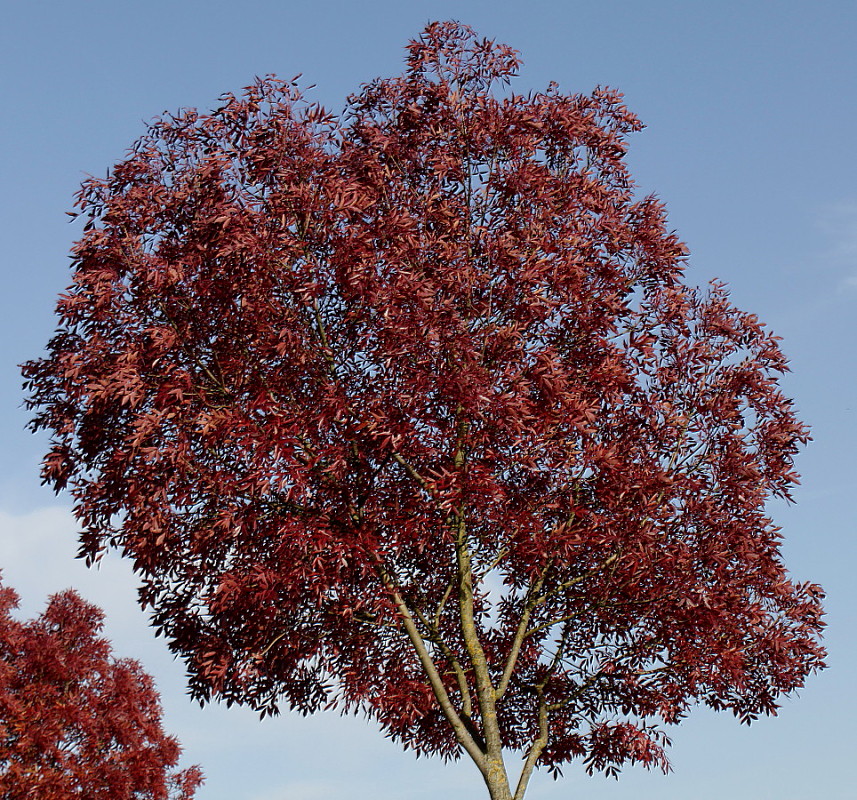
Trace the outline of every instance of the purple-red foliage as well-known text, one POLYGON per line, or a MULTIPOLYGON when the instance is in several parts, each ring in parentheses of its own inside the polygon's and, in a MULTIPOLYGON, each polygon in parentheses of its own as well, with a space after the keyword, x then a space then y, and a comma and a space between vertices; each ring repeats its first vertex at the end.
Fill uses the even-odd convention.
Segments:
POLYGON ((19 601, 15 591, 0 583, 0 796, 6 800, 33 798, 49 800, 191 800, 203 778, 196 766, 179 772, 174 770, 181 752, 177 741, 162 732, 160 702, 151 678, 133 660, 112 658, 109 642, 99 637, 104 614, 70 590, 52 597, 42 615, 24 623, 11 616, 19 601))
POLYGON ((777 383, 787 366, 777 339, 752 315, 733 308, 719 283, 701 293, 682 282, 686 248, 666 226, 664 207, 653 197, 636 198, 625 163, 626 135, 642 127, 616 92, 496 94, 518 70, 517 54, 454 23, 433 23, 409 46, 406 74, 363 86, 340 118, 304 100, 294 82, 263 78, 207 115, 190 110, 157 120, 107 178, 87 180, 77 200, 87 228, 74 249, 74 283, 59 303, 60 327, 45 357, 24 366, 37 428, 54 434, 43 476, 58 489, 71 487, 89 561, 113 545, 133 559, 157 625, 188 663, 192 692, 276 713, 278 709, 361 708, 409 748, 452 757, 465 748, 486 775, 502 747, 522 750, 552 770, 579 756, 593 770, 612 770, 627 760, 666 766, 658 722, 674 723, 697 701, 753 720, 822 665, 820 588, 791 582, 780 557, 780 534, 764 510, 768 498, 789 498, 795 452, 809 437, 777 383))

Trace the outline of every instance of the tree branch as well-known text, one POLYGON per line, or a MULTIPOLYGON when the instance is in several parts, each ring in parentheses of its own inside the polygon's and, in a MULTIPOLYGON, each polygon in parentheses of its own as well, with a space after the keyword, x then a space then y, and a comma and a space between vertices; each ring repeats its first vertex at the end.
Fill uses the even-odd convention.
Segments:
POLYGON ((583 613, 583 609, 579 611, 562 617, 555 618, 549 621, 527 630, 525 636, 530 636, 561 623, 569 621, 579 616, 583 613))
POLYGON ((423 490, 427 492, 430 496, 434 497, 435 493, 430 483, 408 462, 396 451, 392 449, 391 454, 393 459, 404 468, 410 477, 418 483, 423 490))
POLYGON ((518 658, 523 643, 528 631, 528 627, 532 612, 540 602, 538 598, 548 572, 553 564, 553 559, 549 559, 528 591, 523 612, 516 631, 505 665, 501 679, 497 688, 496 696, 498 701, 502 698, 508 686, 518 658))
POLYGON ((559 585, 537 598, 536 604, 541 604, 551 597, 591 577, 612 564, 620 557, 622 551, 616 551, 597 567, 581 575, 567 581, 559 585))
POLYGON ((437 607, 434 617, 434 624, 435 628, 439 628, 440 619, 441 615, 454 587, 454 583, 450 582, 448 585, 437 607))
POLYGON ((471 558, 467 544, 466 524, 463 515, 459 512, 456 527, 456 554, 458 573, 460 623, 466 650, 473 670, 483 735, 485 742, 488 767, 494 775, 493 780, 507 780, 502 762, 502 739, 496 713, 496 692, 491 679, 487 658, 480 642, 475 621, 471 558))
POLYGON ((469 719, 472 714, 472 702, 465 672, 460 663, 449 647, 440 636, 439 629, 415 606, 414 611, 420 621, 428 632, 430 641, 437 645, 443 655, 451 665, 458 684, 462 702, 462 713, 469 719))
POLYGON ((419 632, 410 611, 386 569, 378 558, 377 567, 383 584, 390 594, 401 617, 406 631, 427 676, 434 695, 439 704, 444 715, 452 727, 456 738, 484 774, 487 767, 485 754, 452 704, 443 682, 419 632))
POLYGON ((515 792, 513 800, 523 800, 530 778, 538 760, 548 743, 549 736, 548 715, 548 708, 542 691, 538 692, 538 736, 531 746, 526 758, 515 792))

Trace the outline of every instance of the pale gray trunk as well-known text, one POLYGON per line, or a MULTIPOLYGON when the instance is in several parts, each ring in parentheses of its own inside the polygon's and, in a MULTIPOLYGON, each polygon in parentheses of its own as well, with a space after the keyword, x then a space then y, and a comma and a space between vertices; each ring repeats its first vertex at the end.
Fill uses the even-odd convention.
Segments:
POLYGON ((499 759, 490 759, 486 765, 483 775, 491 800, 512 800, 512 796, 505 767, 501 758, 499 759))

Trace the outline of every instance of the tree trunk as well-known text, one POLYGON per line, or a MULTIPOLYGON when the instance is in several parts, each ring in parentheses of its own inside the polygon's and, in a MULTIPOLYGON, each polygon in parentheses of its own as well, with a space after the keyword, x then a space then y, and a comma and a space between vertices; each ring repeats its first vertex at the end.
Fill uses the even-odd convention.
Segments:
POLYGON ((512 800, 512 796, 505 767, 501 758, 498 760, 491 759, 487 765, 483 775, 491 800, 512 800))

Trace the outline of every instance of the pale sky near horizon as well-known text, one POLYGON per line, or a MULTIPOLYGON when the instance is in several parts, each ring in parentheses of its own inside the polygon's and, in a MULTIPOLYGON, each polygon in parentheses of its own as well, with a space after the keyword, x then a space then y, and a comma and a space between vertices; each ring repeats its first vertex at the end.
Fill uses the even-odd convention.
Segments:
POLYGON ((629 162, 641 191, 657 193, 667 204, 671 224, 691 249, 690 282, 723 279, 739 307, 756 313, 782 338, 793 370, 784 383, 815 438, 797 462, 803 478, 792 505, 771 508, 785 538, 784 553, 796 579, 821 583, 827 589, 829 669, 809 680, 800 697, 786 701, 779 717, 743 727, 731 716, 700 711, 671 731, 674 773, 666 777, 629 767, 617 781, 589 777, 575 764, 558 783, 537 775, 528 796, 536 800, 585 797, 589 800, 852 800, 857 693, 851 676, 856 656, 857 589, 854 526, 857 279, 857 2, 605 0, 599 3, 364 0, 360 3, 247 0, 239 4, 182 0, 47 2, 6 4, 0 37, 2 79, 2 272, 6 290, 0 298, 0 571, 21 594, 27 615, 40 611, 48 594, 72 585, 105 609, 116 653, 140 659, 161 688, 168 730, 183 742, 187 763, 199 763, 208 776, 198 800, 368 800, 376 798, 482 797, 485 791, 472 764, 417 760, 358 718, 286 716, 261 723, 247 710, 193 707, 184 695, 183 670, 150 631, 135 604, 135 582, 127 564, 115 557, 91 572, 73 558, 76 544, 68 497, 56 497, 39 484, 38 467, 46 442, 26 432, 18 363, 38 355, 52 332, 54 299, 69 281, 68 249, 81 230, 64 215, 84 174, 101 175, 120 158, 154 115, 183 106, 212 107, 222 92, 238 90, 260 74, 303 75, 315 98, 334 111, 366 80, 402 72, 404 46, 429 20, 454 18, 521 51, 525 64, 513 90, 542 89, 553 79, 567 92, 588 91, 599 83, 619 89, 648 128, 631 138, 629 162))

